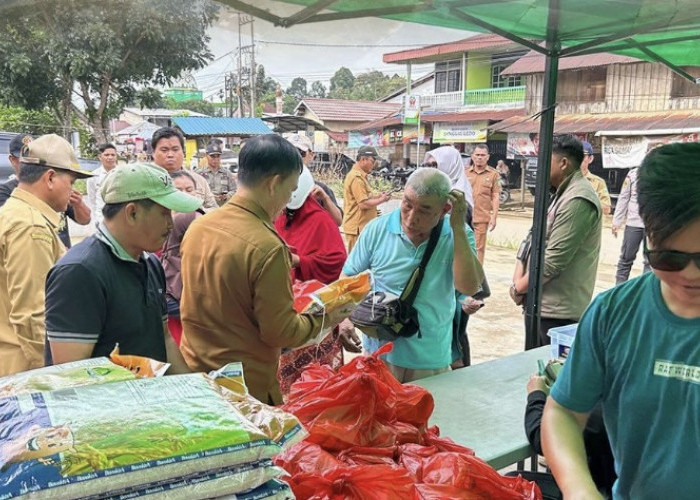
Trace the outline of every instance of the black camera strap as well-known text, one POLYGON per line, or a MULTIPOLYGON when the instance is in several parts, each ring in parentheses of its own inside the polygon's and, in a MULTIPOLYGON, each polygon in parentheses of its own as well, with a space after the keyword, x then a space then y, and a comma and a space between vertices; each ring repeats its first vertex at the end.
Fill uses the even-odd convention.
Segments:
POLYGON ((425 269, 432 255, 440 236, 445 218, 442 218, 431 231, 425 252, 418 267, 412 273, 399 299, 403 305, 412 306, 415 300, 425 273, 425 269))

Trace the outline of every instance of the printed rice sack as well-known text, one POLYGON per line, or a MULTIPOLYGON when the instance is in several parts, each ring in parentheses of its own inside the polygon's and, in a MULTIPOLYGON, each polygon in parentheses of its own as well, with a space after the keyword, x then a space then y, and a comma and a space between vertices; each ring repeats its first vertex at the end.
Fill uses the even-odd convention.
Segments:
POLYGON ((189 475, 272 457, 282 449, 247 420, 222 396, 220 388, 202 373, 158 378, 143 379, 19 395, 0 400, 0 498, 68 499, 101 494, 129 487, 166 481, 173 482, 189 475))

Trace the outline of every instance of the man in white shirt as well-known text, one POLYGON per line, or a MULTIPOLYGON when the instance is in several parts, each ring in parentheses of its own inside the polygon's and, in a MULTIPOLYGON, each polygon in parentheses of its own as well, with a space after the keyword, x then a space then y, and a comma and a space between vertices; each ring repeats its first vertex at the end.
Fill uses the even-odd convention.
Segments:
POLYGON ((87 188, 88 205, 92 214, 92 221, 96 227, 101 223, 103 219, 102 208, 104 204, 101 193, 101 187, 107 174, 116 166, 117 158, 117 154, 115 146, 109 142, 98 146, 98 158, 102 165, 94 171, 94 176, 89 179, 86 184, 87 188))

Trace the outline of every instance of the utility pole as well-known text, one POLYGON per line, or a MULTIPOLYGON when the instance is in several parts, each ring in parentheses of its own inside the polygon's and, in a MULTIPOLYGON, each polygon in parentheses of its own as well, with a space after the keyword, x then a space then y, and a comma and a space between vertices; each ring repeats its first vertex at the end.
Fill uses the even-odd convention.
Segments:
POLYGON ((253 17, 243 15, 238 12, 238 36, 239 40, 238 55, 238 74, 239 102, 240 116, 244 116, 242 106, 241 94, 243 88, 248 87, 249 91, 249 116, 253 117, 255 114, 255 68, 254 39, 253 17), (245 25, 250 24, 251 31, 250 32, 251 39, 249 45, 243 45, 242 34, 245 25), (248 55, 250 56, 250 67, 246 64, 248 55))

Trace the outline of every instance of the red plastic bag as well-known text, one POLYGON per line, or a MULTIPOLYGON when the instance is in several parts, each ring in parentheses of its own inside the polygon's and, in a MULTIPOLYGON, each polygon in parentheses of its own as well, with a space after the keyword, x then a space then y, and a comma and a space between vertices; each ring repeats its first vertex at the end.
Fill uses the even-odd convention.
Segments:
POLYGON ((338 453, 337 459, 348 465, 364 465, 381 464, 393 466, 397 466, 395 459, 397 452, 397 447, 386 447, 382 448, 372 447, 352 447, 338 453))
POLYGON ((369 373, 386 384, 395 394, 396 402, 395 407, 396 419, 402 422, 410 423, 418 427, 426 426, 429 418, 434 410, 434 400, 430 392, 423 388, 415 385, 399 383, 379 356, 390 352, 393 348, 393 343, 387 343, 370 356, 357 357, 347 364, 339 369, 339 373, 348 376, 356 372, 369 373))
POLYGON ((396 443, 397 431, 392 425, 395 420, 395 413, 394 409, 395 399, 392 392, 387 385, 368 374, 357 373, 347 379, 337 378, 332 379, 333 383, 324 384, 317 389, 309 392, 295 400, 291 400, 283 407, 285 411, 292 413, 304 424, 310 434, 307 439, 320 445, 325 449, 331 451, 338 451, 354 446, 391 446, 396 443))
POLYGON ((320 471, 329 470, 343 464, 339 460, 316 444, 305 441, 303 441, 291 447, 274 458, 275 464, 285 469, 289 474, 293 475, 301 473, 319 473, 320 471))
POLYGON ((470 455, 475 455, 475 452, 470 448, 458 444, 449 438, 445 437, 440 437, 440 432, 438 426, 435 425, 427 429, 423 436, 424 444, 427 445, 431 445, 436 447, 438 451, 448 451, 460 453, 464 453, 470 455))
POLYGON ((295 495, 298 499, 323 500, 403 500, 415 498, 415 488, 411 477, 402 469, 394 466, 384 465, 370 465, 368 466, 351 466, 337 467, 317 474, 298 474, 287 480, 295 495))

